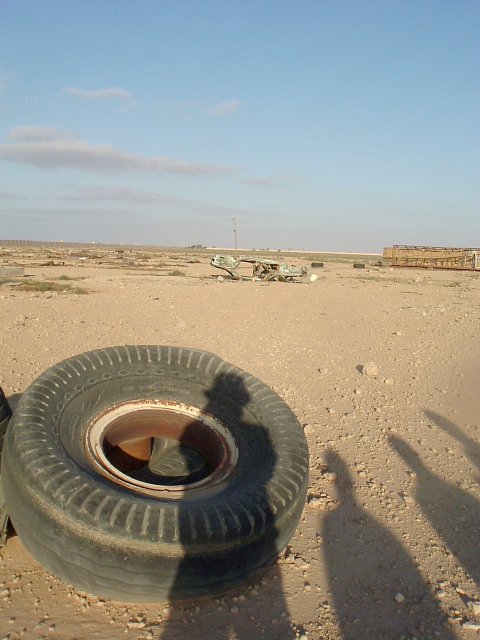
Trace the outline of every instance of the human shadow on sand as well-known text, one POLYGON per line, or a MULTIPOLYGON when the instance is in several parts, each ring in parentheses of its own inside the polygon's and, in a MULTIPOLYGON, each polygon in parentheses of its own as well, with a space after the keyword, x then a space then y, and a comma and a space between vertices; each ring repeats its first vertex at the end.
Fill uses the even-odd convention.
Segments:
POLYGON ((433 637, 449 640, 455 637, 428 586, 422 577, 404 545, 385 527, 368 513, 356 500, 353 482, 346 464, 332 449, 326 452, 326 464, 337 473, 337 507, 332 511, 328 512, 323 521, 324 556, 332 595, 338 621, 345 640, 397 639, 403 636, 420 638, 433 637))
POLYGON ((438 476, 428 469, 415 450, 399 437, 391 436, 390 443, 406 464, 416 475, 415 497, 424 514, 438 534, 469 576, 480 586, 480 504, 479 500, 466 491, 438 476))
MULTIPOLYGON (((273 563, 277 556, 277 545, 283 546, 283 542, 278 540, 279 534, 273 525, 274 517, 269 496, 270 480, 277 465, 277 458, 267 429, 254 419, 247 406, 250 401, 250 396, 241 378, 225 374, 216 377, 213 387, 206 392, 206 403, 202 410, 234 429, 237 440, 242 439, 239 449, 243 450, 245 457, 239 464, 247 464, 254 482, 259 513, 263 512, 264 526, 272 531, 266 545, 255 543, 255 534, 249 552, 260 556, 262 564, 271 567, 254 575, 245 584, 218 595, 197 598, 193 600, 181 600, 182 595, 192 576, 192 565, 187 556, 179 565, 174 583, 171 589, 172 599, 160 625, 161 633, 160 637, 166 640, 191 640, 195 638, 211 638, 217 640, 254 640, 258 638, 273 640, 292 640, 295 636, 283 592, 282 577, 278 565, 273 563)), ((223 576, 227 587, 233 573, 242 574, 242 567, 233 556, 219 551, 213 567, 209 567, 209 558, 195 566, 194 572, 204 572, 208 579, 209 572, 221 582, 223 576)), ((185 527, 180 526, 180 539, 187 553, 191 540, 187 539, 188 525, 188 501, 181 501, 180 506, 180 523, 185 522, 185 527)), ((243 530, 248 531, 251 526, 245 513, 241 514, 241 508, 237 506, 237 515, 243 530)), ((220 527, 221 523, 215 519, 211 526, 220 527)), ((187 461, 194 473, 195 464, 187 461)), ((229 482, 237 482, 234 476, 229 482)))
POLYGON ((480 443, 475 440, 463 432, 457 425, 447 418, 433 411, 427 410, 424 412, 434 423, 449 435, 463 445, 464 451, 465 454, 476 468, 480 471, 480 443))

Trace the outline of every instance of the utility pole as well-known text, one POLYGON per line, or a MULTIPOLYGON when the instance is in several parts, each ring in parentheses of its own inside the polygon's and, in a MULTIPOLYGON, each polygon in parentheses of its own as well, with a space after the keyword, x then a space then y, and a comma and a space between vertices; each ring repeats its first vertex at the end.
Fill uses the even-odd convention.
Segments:
POLYGON ((234 242, 235 252, 235 256, 237 256, 237 225, 236 218, 234 217, 232 218, 233 224, 234 242))

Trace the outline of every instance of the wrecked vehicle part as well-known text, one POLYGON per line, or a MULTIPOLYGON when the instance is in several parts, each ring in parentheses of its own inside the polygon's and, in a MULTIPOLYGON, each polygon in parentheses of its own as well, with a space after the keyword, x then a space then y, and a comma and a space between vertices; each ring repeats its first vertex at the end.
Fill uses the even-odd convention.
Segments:
POLYGON ((266 281, 276 280, 285 282, 291 280, 301 278, 307 274, 307 269, 304 267, 300 268, 275 261, 266 259, 255 261, 253 269, 253 276, 266 281))
POLYGON ((2 473, 6 502, 12 523, 25 547, 47 569, 67 583, 92 594, 128 602, 149 602, 217 593, 234 586, 274 561, 295 531, 304 506, 308 483, 308 451, 301 424, 283 400, 261 381, 212 354, 200 350, 162 346, 123 346, 96 350, 70 358, 48 369, 24 392, 8 426, 2 460, 2 473))
POLYGON ((227 255, 216 255, 211 258, 210 264, 215 267, 221 269, 225 271, 235 280, 241 279, 241 277, 236 271, 237 268, 242 261, 242 259, 236 259, 231 256, 227 255))
POLYGON ((293 266, 273 260, 246 256, 240 256, 238 259, 228 255, 215 255, 211 260, 210 264, 215 267, 226 271, 231 275, 234 280, 245 279, 251 280, 278 281, 285 282, 303 279, 308 273, 306 268, 293 266), (251 277, 243 277, 236 271, 241 263, 249 263, 253 265, 253 272, 251 277))

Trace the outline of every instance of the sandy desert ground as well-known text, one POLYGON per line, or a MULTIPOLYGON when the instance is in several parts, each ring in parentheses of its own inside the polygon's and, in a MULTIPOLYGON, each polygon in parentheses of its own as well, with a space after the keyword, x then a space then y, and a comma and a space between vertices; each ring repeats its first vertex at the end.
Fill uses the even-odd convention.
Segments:
POLYGON ((183 640, 194 638, 229 639, 431 639, 476 638, 480 629, 480 442, 479 438, 480 394, 480 273, 390 269, 371 265, 364 269, 353 269, 351 261, 327 262, 312 285, 219 280, 206 255, 166 254, 154 261, 134 255, 105 259, 8 247, 0 252, 0 266, 19 264, 25 268, 25 278, 4 278, 0 286, 0 383, 13 405, 32 380, 48 367, 71 355, 101 347, 125 344, 167 344, 207 349, 265 381, 291 406, 303 426, 310 450, 310 490, 302 519, 288 549, 272 568, 237 590, 218 597, 189 602, 138 605, 107 601, 78 591, 43 571, 13 534, 0 553, 0 639, 61 640, 146 639, 183 640), (361 365, 372 362, 379 367, 375 376, 361 373, 361 365), (58 291, 40 290, 33 282, 56 282, 58 291))

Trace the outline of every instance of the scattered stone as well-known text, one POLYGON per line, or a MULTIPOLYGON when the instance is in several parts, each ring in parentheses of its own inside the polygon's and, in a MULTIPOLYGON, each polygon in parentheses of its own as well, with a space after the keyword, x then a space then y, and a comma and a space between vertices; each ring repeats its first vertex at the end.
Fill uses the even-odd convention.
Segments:
POLYGON ((462 628, 471 630, 480 631, 480 623, 478 623, 470 621, 467 621, 462 624, 462 628))
POLYGON ((374 362, 369 362, 362 366, 362 373, 365 375, 373 377, 378 375, 379 371, 379 369, 378 365, 374 362))
POLYGON ((218 277, 217 275, 217 280, 219 283, 224 282, 224 277, 220 275, 218 277))
POLYGON ((328 472, 323 473, 322 477, 327 480, 331 482, 336 482, 336 481, 338 478, 337 474, 335 472, 331 472, 327 471, 328 472))
POLYGON ((318 372, 323 375, 325 375, 329 373, 328 367, 323 366, 318 368, 318 372))
POLYGON ((309 508, 315 509, 319 509, 328 510, 334 508, 337 501, 324 492, 322 492, 319 496, 311 495, 307 497, 307 504, 309 508))
POLYGON ((239 613, 239 607, 235 605, 230 608, 230 612, 233 614, 235 614, 239 613))
POLYGON ((394 598, 396 602, 400 604, 401 603, 405 601, 405 596, 401 593, 399 592, 395 594, 394 598))
POLYGON ((130 629, 142 629, 146 627, 146 618, 143 614, 130 618, 127 623, 127 627, 130 629))
POLYGON ((389 378, 385 378, 387 379, 384 379, 384 383, 387 385, 393 385, 393 379, 389 378))
POLYGON ((474 615, 480 615, 480 602, 478 601, 469 601, 467 605, 474 615))

